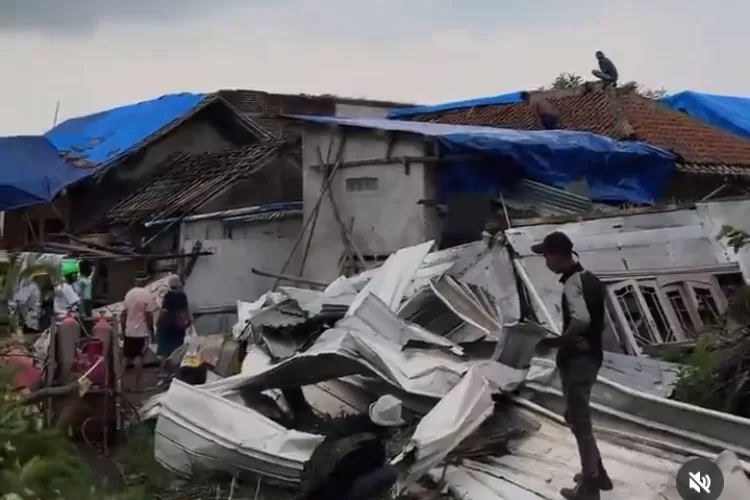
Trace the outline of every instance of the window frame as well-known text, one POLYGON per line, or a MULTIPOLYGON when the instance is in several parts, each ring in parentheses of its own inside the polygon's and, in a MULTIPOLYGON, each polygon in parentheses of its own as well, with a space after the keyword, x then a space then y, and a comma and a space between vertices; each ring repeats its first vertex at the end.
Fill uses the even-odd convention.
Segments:
POLYGON ((609 325, 617 336, 620 343, 631 355, 643 356, 643 348, 637 343, 640 335, 634 332, 616 293, 627 288, 632 288, 636 302, 645 322, 646 327, 654 345, 684 341, 694 338, 691 332, 685 331, 679 316, 668 296, 670 292, 678 291, 684 302, 693 327, 698 333, 706 326, 699 314, 700 303, 696 290, 708 290, 720 314, 724 314, 728 306, 728 302, 715 276, 704 274, 694 274, 692 275, 676 275, 653 279, 638 279, 634 278, 614 280, 605 283, 607 291, 607 315, 604 320, 612 323, 609 325), (657 303, 664 314, 665 325, 670 332, 663 334, 659 329, 644 293, 644 288, 649 288, 654 290, 657 303))

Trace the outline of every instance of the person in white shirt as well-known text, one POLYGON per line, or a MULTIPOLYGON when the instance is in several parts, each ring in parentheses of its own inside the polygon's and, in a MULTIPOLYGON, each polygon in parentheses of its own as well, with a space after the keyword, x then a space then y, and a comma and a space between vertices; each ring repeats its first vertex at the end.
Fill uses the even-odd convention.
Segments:
POLYGON ((40 286, 32 280, 17 291, 13 298, 18 317, 19 317, 23 333, 37 333, 41 331, 40 326, 40 320, 42 312, 42 294, 40 286))
POLYGON ((80 299, 74 288, 74 284, 77 279, 77 272, 70 270, 65 270, 62 283, 55 287, 53 305, 55 315, 58 316, 65 315, 69 311, 75 308, 79 304, 80 299))
POLYGON ((78 278, 74 285, 75 290, 80 299, 81 311, 85 317, 91 317, 93 293, 93 281, 95 269, 91 262, 87 260, 82 260, 79 264, 79 271, 78 278))

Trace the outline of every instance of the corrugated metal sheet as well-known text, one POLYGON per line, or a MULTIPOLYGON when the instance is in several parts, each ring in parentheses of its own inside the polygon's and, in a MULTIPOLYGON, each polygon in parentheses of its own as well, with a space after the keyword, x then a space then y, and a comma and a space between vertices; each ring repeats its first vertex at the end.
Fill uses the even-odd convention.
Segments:
POLYGON ((593 208, 592 199, 544 184, 527 179, 522 179, 514 188, 510 194, 505 196, 504 200, 508 207, 517 210, 532 210, 542 216, 547 216, 577 214, 591 212, 593 208))
POLYGON ((299 209, 300 210, 282 210, 252 214, 235 216, 231 217, 223 218, 222 222, 228 225, 241 224, 246 224, 264 222, 278 221, 293 218, 299 218, 303 217, 303 210, 299 209))
POLYGON ((203 94, 182 93, 167 95, 154 99, 112 109, 94 114, 67 120, 47 132, 45 136, 68 162, 78 166, 93 168, 103 167, 140 146, 146 141, 167 128, 180 122, 203 106, 213 101, 216 98, 208 98, 203 94))

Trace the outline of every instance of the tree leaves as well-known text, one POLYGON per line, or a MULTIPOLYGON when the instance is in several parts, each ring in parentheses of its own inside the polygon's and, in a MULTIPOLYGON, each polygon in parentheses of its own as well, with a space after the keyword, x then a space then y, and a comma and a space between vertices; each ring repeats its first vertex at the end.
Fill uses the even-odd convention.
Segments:
POLYGON ((723 225, 716 238, 720 241, 725 240, 726 244, 733 249, 735 253, 742 249, 750 243, 750 233, 730 225, 723 225))

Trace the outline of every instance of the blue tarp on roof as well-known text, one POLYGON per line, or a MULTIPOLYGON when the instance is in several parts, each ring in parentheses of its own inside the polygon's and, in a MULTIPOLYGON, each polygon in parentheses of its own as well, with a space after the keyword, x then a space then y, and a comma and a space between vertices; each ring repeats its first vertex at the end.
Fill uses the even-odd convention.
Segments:
POLYGON ((40 136, 0 137, 0 210, 10 210, 50 201, 66 186, 91 174, 91 169, 76 168, 64 162, 55 148, 48 140, 40 136))
POLYGON ((464 191, 490 193, 523 177, 561 188, 583 179, 587 181, 593 200, 605 202, 626 202, 640 204, 651 204, 661 196, 671 169, 675 165, 676 156, 668 151, 640 142, 623 142, 590 133, 564 130, 546 131, 522 131, 485 127, 463 126, 382 119, 356 119, 299 115, 292 117, 309 122, 417 134, 437 139, 444 150, 451 154, 477 156, 477 161, 449 164, 441 171, 443 198, 451 192, 464 191), (507 158, 514 160, 507 168, 496 168, 507 158), (513 172, 513 163, 522 170, 513 172))
POLYGON ((388 114, 388 118, 393 119, 405 118, 416 115, 429 114, 481 106, 513 104, 521 102, 521 91, 499 95, 460 101, 450 102, 440 104, 391 109, 388 114))
POLYGON ((87 116, 69 119, 47 132, 45 136, 63 156, 70 160, 80 158, 81 162, 97 168, 105 166, 137 146, 145 140, 173 122, 182 118, 191 112, 207 98, 204 94, 181 93, 163 96, 159 98, 116 108, 87 116))
POLYGON ((750 139, 750 98, 707 94, 691 91, 686 91, 663 98, 661 102, 675 109, 685 112, 691 116, 713 126, 742 137, 750 139))

